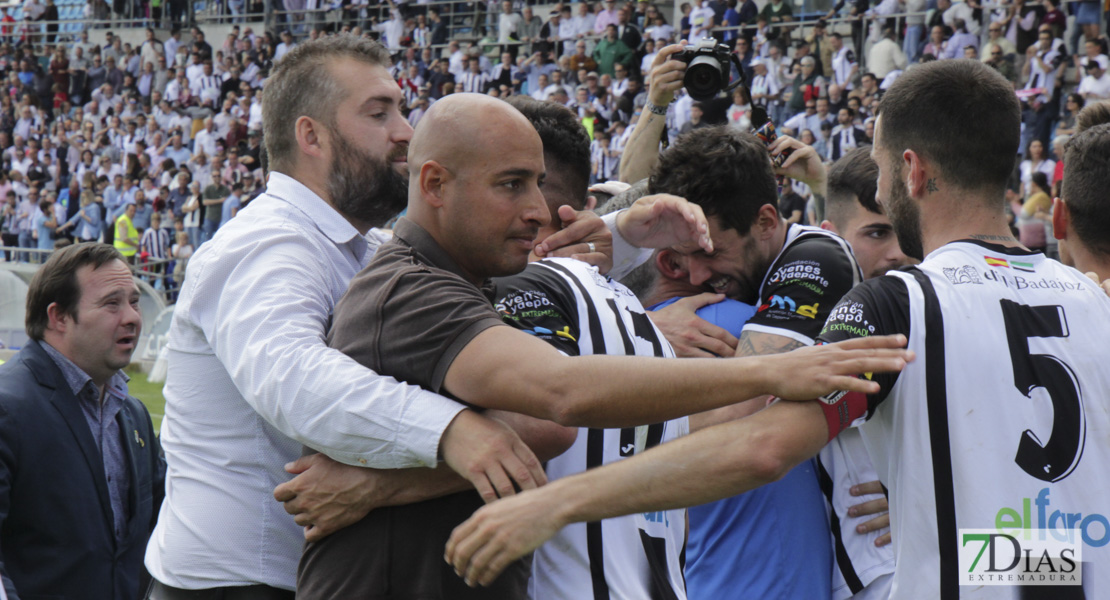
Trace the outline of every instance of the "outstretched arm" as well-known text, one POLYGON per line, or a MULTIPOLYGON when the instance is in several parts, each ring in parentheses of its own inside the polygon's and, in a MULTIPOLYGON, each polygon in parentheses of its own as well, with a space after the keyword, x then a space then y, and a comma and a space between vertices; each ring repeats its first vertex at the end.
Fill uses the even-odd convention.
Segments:
POLYGON ((658 422, 727 405, 766 394, 793 399, 815 398, 840 390, 876 393, 879 385, 854 376, 861 373, 900 371, 913 353, 897 349, 905 346, 905 336, 879 336, 808 348, 780 355, 725 359, 690 359, 679 361, 639 357, 613 356, 567 357, 543 341, 508 327, 491 327, 476 335, 458 354, 447 371, 443 386, 455 397, 477 405, 526 414, 570 426, 621 427, 658 422), (520 364, 529 364, 528 370, 514 367, 520 364), (790 378, 778 377, 782 373, 792 373, 790 378))
POLYGON ((662 445, 633 457, 553 482, 548 486, 485 506, 455 529, 446 547, 445 558, 470 585, 489 585, 508 564, 539 546, 566 525, 577 522, 596 521, 628 514, 692 506, 739 494, 782 477, 790 468, 818 452, 828 440, 828 427, 822 410, 816 402, 796 403, 780 402, 749 418, 720 425, 662 445))

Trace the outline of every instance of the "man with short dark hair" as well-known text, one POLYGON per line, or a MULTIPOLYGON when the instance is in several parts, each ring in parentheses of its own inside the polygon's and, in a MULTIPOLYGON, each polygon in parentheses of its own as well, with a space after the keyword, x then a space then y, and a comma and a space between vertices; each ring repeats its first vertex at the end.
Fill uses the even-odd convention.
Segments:
POLYGON ((1110 99, 1110 75, 1106 74, 1109 61, 1104 57, 1098 57, 1088 60, 1086 67, 1086 74, 1082 79, 1076 92, 1089 101, 1110 99))
POLYGON ((1110 214, 1105 201, 1106 190, 1110 188, 1110 172, 1106 167, 1110 158, 1110 124, 1102 123, 1076 134, 1069 142, 1065 157, 1064 182, 1061 197, 1054 199, 1052 217, 1055 237, 1059 240, 1061 260, 1084 272, 1096 273, 1099 281, 1110 280, 1110 240, 1106 236, 1110 229, 1110 214))
POLYGON ((147 409, 128 393, 125 369, 138 342, 142 324, 138 289, 121 255, 109 245, 88 243, 57 250, 35 274, 28 290, 26 328, 29 340, 12 360, 0 366, 0 573, 7 598, 39 598, 132 600, 139 597, 143 554, 164 493, 165 466, 147 409))
POLYGON ((890 220, 875 199, 876 183, 879 173, 878 167, 870 157, 870 146, 852 149, 832 165, 829 171, 828 192, 825 208, 826 220, 821 223, 821 227, 836 233, 845 239, 851 246, 865 279, 870 279, 884 274, 888 271, 917 262, 904 255, 898 245, 890 220))
POLYGON ((854 80, 859 68, 857 58, 850 46, 844 44, 842 36, 839 32, 833 32, 830 36, 829 46, 832 50, 830 84, 835 84, 843 91, 851 91, 854 87, 854 80))
POLYGON ((213 158, 213 176, 211 182, 203 191, 202 204, 204 208, 203 229, 205 242, 212 238, 221 225, 223 213, 223 203, 231 195, 231 191, 224 180, 220 175, 221 159, 213 158))
POLYGON ((618 36, 618 27, 615 23, 606 27, 604 37, 598 41, 592 55, 598 66, 598 73, 614 76, 614 68, 616 64, 622 64, 627 70, 633 66, 635 56, 634 50, 628 47, 618 36))
POLYGON ((837 161, 851 150, 868 143, 865 131, 854 124, 855 112, 850 108, 846 107, 840 110, 837 115, 837 126, 832 130, 828 144, 828 160, 833 162, 837 161))

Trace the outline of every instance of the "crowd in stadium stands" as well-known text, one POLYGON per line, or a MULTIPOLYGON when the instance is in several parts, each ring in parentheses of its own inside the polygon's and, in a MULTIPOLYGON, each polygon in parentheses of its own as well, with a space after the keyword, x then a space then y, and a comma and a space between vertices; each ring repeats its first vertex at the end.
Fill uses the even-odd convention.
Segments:
MULTIPOLYGON (((1054 2, 1003 2, 990 8, 946 0, 885 0, 868 9, 867 1, 837 4, 824 20, 794 23, 790 3, 704 0, 681 4, 682 18, 674 25, 655 4, 610 1, 559 5, 542 17, 531 7, 507 1, 485 7, 410 4, 336 4, 343 20, 326 28, 306 14, 289 14, 280 34, 238 26, 214 48, 198 26, 161 39, 149 28, 143 43, 132 47, 110 32, 104 45, 91 43, 85 30, 69 40, 26 36, 5 11, 0 60, 0 148, 2 152, 0 231, 7 261, 40 261, 44 255, 15 248, 49 250, 66 242, 102 239, 135 261, 149 260, 160 271, 163 259, 176 259, 178 281, 189 254, 263 189, 260 90, 274 62, 295 44, 295 34, 315 38, 337 29, 379 38, 395 55, 394 75, 405 94, 409 122, 415 125, 433 102, 453 92, 476 92, 504 98, 518 93, 563 104, 577 112, 592 138, 593 181, 618 179, 621 154, 648 99, 648 76, 658 50, 675 41, 716 37, 738 57, 747 85, 710 102, 696 102, 683 92, 667 109, 668 137, 723 121, 743 129, 751 128, 752 107, 763 106, 782 132, 798 137, 830 161, 871 140, 875 116, 885 89, 914 63, 967 57, 983 61, 1012 81, 1024 107, 1022 146, 1011 194, 1014 224, 1026 246, 1053 249, 1044 228, 1063 165, 1056 160, 1085 101, 1110 98, 1106 37, 1100 35, 1097 2, 1078 2, 1071 38, 1064 40, 1067 17, 1054 2), (466 34, 451 38, 452 7, 468 19, 466 34)), ((786 216, 795 222, 815 224, 818 208, 805 184, 793 182, 786 216)), ((53 3, 30 0, 21 12, 27 18, 50 16, 53 3)), ((172 272, 164 272, 157 285, 173 287, 172 272)), ((285 0, 284 9, 310 8, 285 0)))

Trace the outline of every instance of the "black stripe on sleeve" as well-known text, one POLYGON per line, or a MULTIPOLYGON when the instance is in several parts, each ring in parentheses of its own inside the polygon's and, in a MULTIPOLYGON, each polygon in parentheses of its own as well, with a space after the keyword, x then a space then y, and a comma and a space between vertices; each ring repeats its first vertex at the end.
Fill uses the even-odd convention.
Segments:
POLYGON ((940 600, 955 600, 959 599, 958 535, 954 494, 954 478, 952 464, 947 404, 943 315, 935 290, 928 276, 919 269, 910 269, 910 273, 915 277, 923 293, 924 301, 926 387, 927 406, 938 533, 938 552, 940 571, 940 600))
POLYGON ((833 496, 833 483, 830 476, 818 456, 816 460, 818 471, 819 486, 830 506, 829 514, 831 531, 834 539, 834 548, 837 566, 850 590, 854 594, 859 593, 865 587, 856 572, 854 566, 843 542, 841 524, 836 510, 832 508, 833 496))

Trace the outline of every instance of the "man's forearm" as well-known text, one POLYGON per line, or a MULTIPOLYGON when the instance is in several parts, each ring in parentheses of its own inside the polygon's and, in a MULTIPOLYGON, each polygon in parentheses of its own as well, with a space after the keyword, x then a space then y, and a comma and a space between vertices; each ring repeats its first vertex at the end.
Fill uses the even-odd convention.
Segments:
POLYGON ((609 428, 634 426, 663 421, 716 408, 767 393, 770 376, 760 364, 766 358, 754 357, 741 364, 735 359, 688 359, 680 361, 622 356, 566 357, 540 341, 506 328, 490 328, 474 339, 456 358, 445 379, 445 389, 464 401, 495 409, 519 412, 565 425, 609 428), (524 372, 511 366, 513 357, 532 366, 524 372))
MULTIPOLYGON (((379 472, 388 482, 388 492, 383 498, 380 506, 400 506, 424 501, 472 489, 472 485, 464 478, 449 468, 442 466, 436 469, 422 468, 412 468, 379 472)), ((367 493, 373 493, 368 488, 367 493)), ((380 481, 374 485, 381 485, 380 481)))
MULTIPOLYGON (((768 355, 788 352, 804 345, 799 341, 785 336, 749 331, 742 332, 736 351, 735 356, 740 357, 768 355)), ((690 416, 690 431, 698 431, 719 424, 750 416, 764 407, 767 400, 765 396, 746 401, 690 416)))
POLYGON ((827 427, 820 408, 814 403, 794 403, 782 402, 750 418, 721 425, 662 445, 634 457, 553 482, 540 491, 565 524, 598 520, 636 513, 680 508, 697 505, 742 493, 778 479, 796 464, 816 453, 825 444, 827 427))
POLYGON ((490 327, 478 335, 457 355, 447 373, 443 387, 460 400, 493 408, 523 413, 564 425, 612 428, 659 422, 724 406, 768 393, 790 399, 816 398, 836 390, 874 392, 874 383, 857 378, 858 373, 900 371, 911 355, 895 347, 904 347, 904 337, 875 337, 845 345, 806 349, 775 356, 756 356, 739 359, 695 359, 675 360, 622 356, 566 357, 537 339, 507 327, 490 327), (512 367, 518 364, 529 364, 527 370, 512 367), (870 349, 885 346, 884 350, 870 349))
MULTIPOLYGON (((350 467, 368 475, 363 483, 363 493, 374 507, 407 505, 473 489, 472 484, 450 468, 442 465, 434 469, 421 467, 389 470, 369 470, 358 467, 350 467)), ((499 411, 486 411, 485 416, 499 420, 512 428, 531 449, 540 461, 546 461, 566 451, 575 440, 577 429, 565 428, 553 423, 514 413, 499 411)))
POLYGON ((666 116, 656 114, 645 107, 625 147, 621 157, 619 179, 627 183, 634 183, 649 176, 659 157, 659 142, 666 125, 666 116))
POLYGON ((491 410, 484 413, 487 417, 498 420, 510 427, 532 451, 541 462, 545 462, 560 455, 571 447, 576 438, 578 429, 573 427, 565 427, 550 421, 512 412, 491 410))

